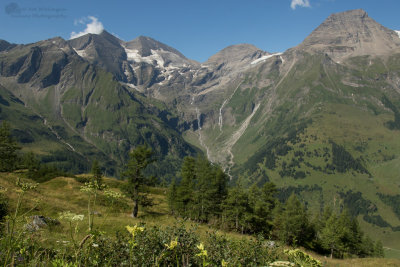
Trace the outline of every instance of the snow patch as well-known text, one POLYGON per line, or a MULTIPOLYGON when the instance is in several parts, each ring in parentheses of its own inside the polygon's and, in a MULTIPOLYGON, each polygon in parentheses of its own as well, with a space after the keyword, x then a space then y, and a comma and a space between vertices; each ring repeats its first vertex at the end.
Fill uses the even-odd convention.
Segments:
POLYGON ((261 57, 255 60, 250 63, 252 65, 259 64, 257 63, 263 62, 268 59, 275 56, 281 55, 283 53, 274 53, 276 54, 266 55, 261 57))
POLYGON ((165 63, 163 59, 160 54, 158 54, 156 50, 151 50, 151 52, 152 54, 146 57, 144 57, 140 55, 138 50, 136 49, 129 49, 125 47, 124 48, 127 55, 127 59, 138 63, 143 62, 153 65, 155 61, 158 66, 162 68, 164 68, 164 65, 165 63))
POLYGON ((78 50, 74 48, 72 49, 81 57, 85 58, 86 57, 86 53, 84 49, 82 50, 78 50))
POLYGON ((398 35, 400 39, 400 31, 396 30, 395 31, 398 35))

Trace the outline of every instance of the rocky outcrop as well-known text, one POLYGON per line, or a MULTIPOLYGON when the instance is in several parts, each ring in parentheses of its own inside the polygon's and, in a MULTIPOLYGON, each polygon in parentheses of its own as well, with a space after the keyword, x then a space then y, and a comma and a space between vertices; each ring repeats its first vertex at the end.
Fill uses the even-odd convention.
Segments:
POLYGON ((46 228, 58 225, 61 223, 58 220, 47 217, 40 215, 35 215, 30 217, 31 221, 32 220, 31 222, 26 224, 25 227, 26 230, 30 232, 34 232, 44 228, 46 228))

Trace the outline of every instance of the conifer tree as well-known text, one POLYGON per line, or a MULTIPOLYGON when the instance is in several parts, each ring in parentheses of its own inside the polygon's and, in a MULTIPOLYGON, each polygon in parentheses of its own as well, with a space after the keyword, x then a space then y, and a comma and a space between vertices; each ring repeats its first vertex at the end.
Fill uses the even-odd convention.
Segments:
POLYGON ((320 238, 323 248, 324 248, 330 251, 330 257, 333 258, 334 253, 337 252, 341 251, 344 249, 341 240, 341 235, 343 231, 342 227, 343 226, 339 224, 339 220, 336 214, 332 214, 326 222, 320 233, 320 238))
POLYGON ((239 180, 234 187, 229 190, 228 194, 224 203, 224 210, 223 215, 224 219, 229 225, 233 225, 233 228, 237 231, 244 233, 246 229, 246 220, 251 212, 251 208, 249 202, 248 193, 244 188, 240 180, 239 180))
POLYGON ((204 222, 208 221, 209 216, 212 212, 213 206, 213 198, 212 200, 214 188, 213 187, 214 183, 213 181, 215 177, 213 172, 212 167, 209 161, 203 157, 199 157, 196 161, 196 179, 197 177, 196 186, 196 190, 194 195, 195 197, 195 204, 194 208, 196 212, 196 219, 204 222))
POLYGON ((94 160, 92 164, 91 172, 93 177, 92 177, 94 182, 96 182, 98 187, 100 187, 102 183, 102 176, 101 169, 97 160, 94 160))
POLYGON ((185 157, 182 165, 181 172, 181 176, 182 178, 180 183, 176 190, 176 207, 181 216, 188 217, 192 217, 193 215, 194 195, 193 197, 194 191, 194 184, 196 180, 195 159, 192 157, 185 157))
POLYGON ((40 162, 35 156, 33 152, 29 152, 25 154, 24 154, 22 159, 22 163, 24 168, 28 169, 28 173, 27 174, 28 178, 34 179, 37 175, 38 172, 40 168, 40 162))
POLYGON ((16 153, 16 151, 20 148, 14 140, 11 135, 10 129, 10 125, 5 121, 3 121, 1 126, 0 129, 0 171, 4 172, 5 171, 12 171, 16 169, 17 165, 18 157, 16 153))
POLYGON ((278 212, 275 212, 274 224, 274 231, 277 237, 282 241, 289 245, 305 245, 307 241, 310 241, 312 233, 308 219, 308 216, 304 206, 293 193, 287 201, 282 211, 278 212))
POLYGON ((143 173, 143 172, 148 165, 154 161, 152 158, 153 153, 151 149, 144 145, 139 146, 130 152, 130 159, 128 162, 125 172, 123 172, 123 177, 127 178, 127 185, 125 189, 126 192, 130 197, 133 201, 133 208, 131 216, 135 218, 138 216, 139 203, 141 200, 140 194, 143 193, 143 187, 146 183, 146 178, 143 173))
POLYGON ((260 188, 255 184, 250 188, 249 193, 249 201, 252 208, 252 212, 250 222, 251 227, 253 232, 262 232, 266 233, 271 230, 273 217, 272 213, 277 201, 275 196, 277 192, 276 187, 273 183, 266 183, 260 188))
POLYGON ((384 256, 384 251, 383 246, 380 240, 379 240, 375 243, 374 250, 374 256, 379 258, 383 258, 385 255, 384 256))
POLYGON ((176 181, 177 180, 173 179, 169 187, 167 199, 168 199, 168 203, 171 213, 174 214, 177 212, 177 186, 176 181))

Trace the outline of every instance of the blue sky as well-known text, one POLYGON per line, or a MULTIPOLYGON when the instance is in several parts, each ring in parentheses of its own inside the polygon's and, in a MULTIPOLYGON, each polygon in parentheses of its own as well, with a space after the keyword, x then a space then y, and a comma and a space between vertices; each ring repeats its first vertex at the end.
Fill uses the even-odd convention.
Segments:
POLYGON ((249 43, 269 52, 280 52, 297 45, 332 13, 353 9, 362 8, 368 12, 369 16, 386 27, 396 30, 400 30, 400 0, 394 0, 155 0, 151 1, 123 0, 78 0, 0 0, 0 38, 13 43, 28 43, 59 36, 69 40, 72 32, 78 33, 84 31, 89 26, 90 31, 96 31, 102 27, 125 41, 131 40, 140 35, 149 36, 179 50, 187 57, 201 62, 230 44, 249 43))

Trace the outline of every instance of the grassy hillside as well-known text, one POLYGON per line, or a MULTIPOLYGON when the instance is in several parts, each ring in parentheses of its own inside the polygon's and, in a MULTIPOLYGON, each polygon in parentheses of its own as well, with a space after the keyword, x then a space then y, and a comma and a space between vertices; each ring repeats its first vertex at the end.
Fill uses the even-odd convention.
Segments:
MULTIPOLYGON (((36 190, 27 192, 23 197, 21 213, 26 212, 18 224, 17 229, 21 229, 23 225, 30 221, 30 215, 43 215, 51 218, 58 219, 61 212, 69 211, 78 214, 85 214, 85 219, 77 223, 76 240, 82 240, 87 234, 87 195, 80 190, 82 183, 85 179, 85 174, 74 178, 59 177, 38 185, 36 190)), ((130 218, 130 211, 131 201, 127 198, 122 198, 111 205, 104 196, 99 196, 95 210, 94 226, 96 230, 100 230, 103 234, 113 236, 117 232, 126 232, 125 225, 143 224, 147 227, 156 226, 167 227, 182 223, 183 221, 169 214, 166 198, 167 191, 163 188, 149 188, 150 196, 155 200, 155 205, 150 208, 140 208, 138 219, 130 218)), ((69 226, 67 222, 60 220, 62 224, 51 227, 43 228, 34 235, 39 238, 41 243, 47 247, 70 246, 69 226)), ((326 266, 373 266, 377 264, 384 266, 395 266, 400 264, 400 260, 386 259, 358 259, 334 260, 309 252, 326 266)), ((10 210, 15 209, 18 193, 15 181, 21 174, 15 173, 11 174, 0 173, 0 186, 7 189, 5 193, 10 200, 10 210)), ((184 224, 188 229, 193 228, 203 242, 207 240, 209 233, 215 231, 212 227, 205 225, 197 225, 185 220, 184 224)), ((124 182, 113 179, 104 178, 104 183, 116 193, 124 182)), ((253 238, 235 233, 225 233, 218 230, 218 234, 224 234, 229 240, 248 240, 253 238)), ((284 246, 273 252, 283 259, 287 259, 283 252, 284 246)), ((390 256, 390 251, 385 251, 390 256)))

